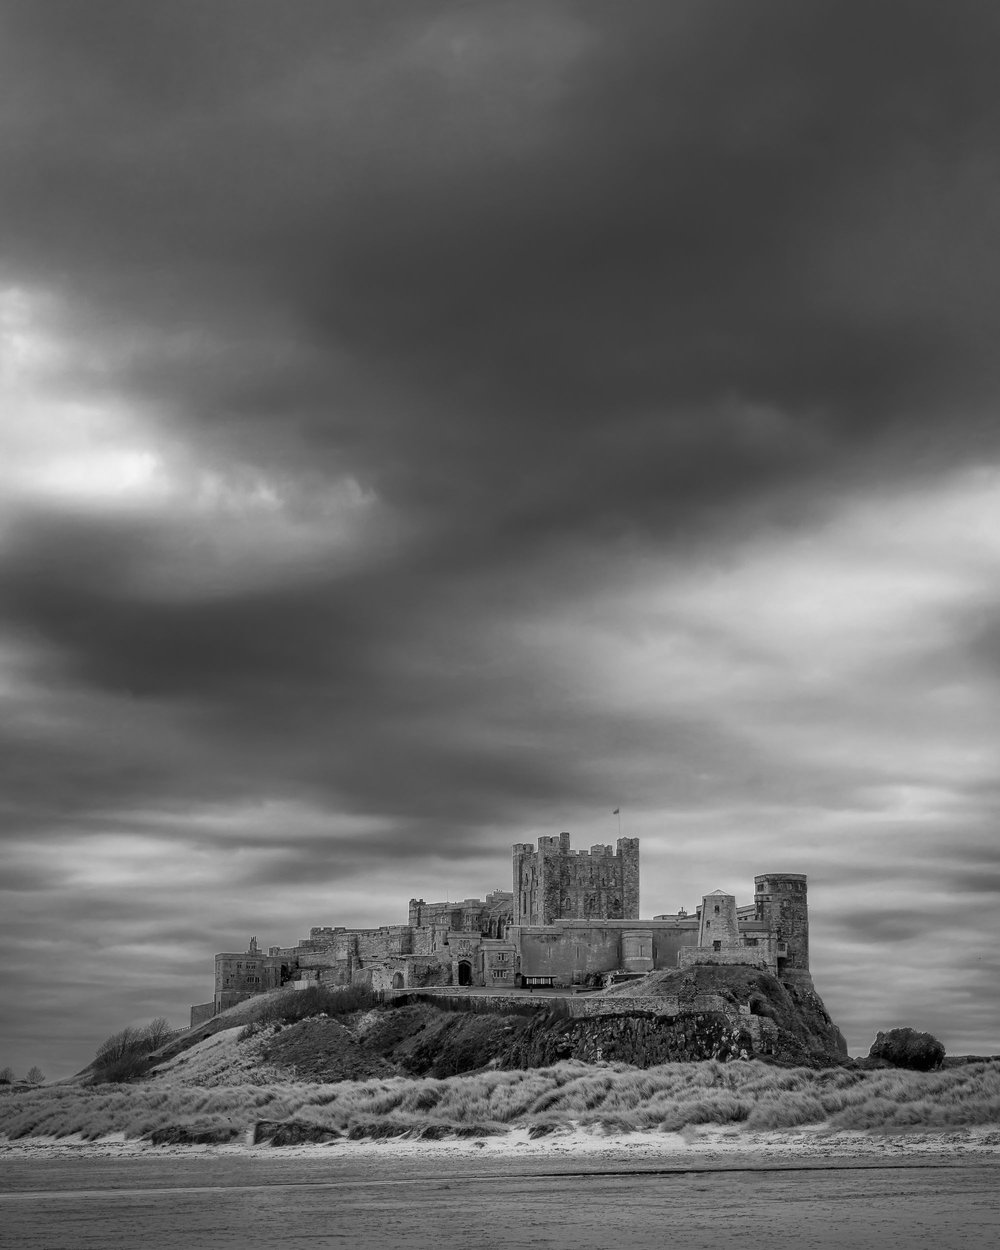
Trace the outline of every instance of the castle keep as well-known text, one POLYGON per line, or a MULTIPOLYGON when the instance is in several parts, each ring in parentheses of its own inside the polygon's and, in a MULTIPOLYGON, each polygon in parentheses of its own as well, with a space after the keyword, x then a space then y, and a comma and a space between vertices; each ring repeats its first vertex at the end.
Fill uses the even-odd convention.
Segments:
POLYGON ((801 874, 768 873, 756 876, 753 904, 738 906, 735 896, 719 890, 706 894, 692 916, 685 911, 639 919, 639 839, 619 838, 616 847, 597 845, 584 852, 571 850, 569 833, 538 838, 537 849, 529 843, 514 844, 512 889, 454 903, 410 899, 407 923, 370 929, 316 926, 295 947, 270 946, 265 956, 253 938, 247 951, 216 955, 214 1000, 192 1007, 191 1022, 196 1025, 243 1000, 286 984, 369 985, 376 989, 409 989, 429 986, 594 987, 615 979, 696 964, 743 964, 810 984, 806 877, 801 874))
POLYGON ((610 846, 596 845, 585 851, 570 850, 570 833, 564 832, 557 836, 539 837, 537 853, 531 844, 515 844, 513 848, 513 881, 514 923, 518 925, 547 925, 561 919, 637 919, 639 914, 639 854, 637 838, 619 838, 614 855, 610 846))

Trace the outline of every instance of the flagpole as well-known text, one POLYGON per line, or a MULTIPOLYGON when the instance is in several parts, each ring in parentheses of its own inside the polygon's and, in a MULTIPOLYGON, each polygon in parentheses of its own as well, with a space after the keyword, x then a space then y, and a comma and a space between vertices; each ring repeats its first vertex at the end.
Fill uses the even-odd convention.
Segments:
POLYGON ((618 817, 618 825, 619 839, 621 836, 621 821, 620 806, 611 813, 618 817))

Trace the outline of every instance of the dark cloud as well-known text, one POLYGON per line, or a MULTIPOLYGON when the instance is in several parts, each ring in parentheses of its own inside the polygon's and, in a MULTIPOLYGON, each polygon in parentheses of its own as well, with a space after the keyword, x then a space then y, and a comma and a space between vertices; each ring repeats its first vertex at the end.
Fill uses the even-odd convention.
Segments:
MULTIPOLYGON (((19 233, 75 272, 98 263, 109 276, 105 315, 117 322, 124 308, 172 327, 197 324, 210 340, 283 316, 308 344, 337 357, 304 397, 300 370, 275 378, 268 358, 204 370, 191 418, 215 422, 274 397, 258 421, 305 408, 309 450, 348 446, 388 494, 426 502, 427 489, 467 492, 470 473, 490 501, 526 460, 537 460, 538 491, 552 495, 552 470, 572 447, 580 466, 570 485, 604 483, 590 513, 616 507, 629 516, 683 479, 697 496, 731 499, 735 481, 768 487, 774 452, 797 474, 804 458, 781 447, 718 448, 718 406, 729 394, 789 410, 790 422, 870 437, 878 427, 928 419, 961 376, 967 396, 993 377, 988 339, 970 331, 996 312, 996 277, 981 246, 997 200, 987 167, 997 104, 988 49, 994 18, 914 12, 903 30, 892 6, 821 8, 805 24, 786 3, 745 13, 739 6, 634 6, 627 33, 602 9, 552 10, 565 42, 578 30, 583 47, 544 92, 490 111, 490 94, 504 95, 506 59, 487 45, 468 72, 448 39, 497 36, 486 8, 391 9, 368 22, 315 12, 289 36, 270 38, 273 14, 235 22, 224 6, 208 17, 181 8, 155 21, 118 11, 95 22, 86 41, 71 5, 64 32, 47 16, 39 56, 60 43, 70 95, 74 85, 109 128, 87 128, 92 165, 82 167, 71 119, 52 127, 48 146, 15 151, 40 181, 69 180, 75 204, 49 223, 36 202, 69 199, 35 191, 19 233), (409 395, 411 413, 333 412, 346 368, 409 395), (616 466, 602 454, 607 421, 627 426, 616 466), (635 479, 628 429, 645 442, 647 482, 635 479)), ((532 62, 541 81, 558 70, 558 42, 532 62)), ((531 8, 523 8, 516 28, 531 33, 531 8)), ((284 453, 301 457, 302 445, 284 440, 284 453)))
POLYGON ((890 908, 875 911, 858 909, 838 914, 837 923, 850 932, 854 938, 878 947, 899 942, 908 942, 925 935, 928 928, 927 910, 919 908, 890 908))

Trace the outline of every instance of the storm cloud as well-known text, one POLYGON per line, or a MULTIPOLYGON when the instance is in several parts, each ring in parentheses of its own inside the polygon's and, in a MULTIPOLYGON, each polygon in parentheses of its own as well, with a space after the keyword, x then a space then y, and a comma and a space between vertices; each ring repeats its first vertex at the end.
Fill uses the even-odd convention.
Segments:
POLYGON ((747 901, 759 870, 809 873, 815 981, 855 1052, 879 1029, 907 1023, 939 1034, 949 1050, 1000 1050, 996 981, 1000 640, 1000 330, 998 13, 979 4, 650 3, 170 3, 4 0, 0 15, 0 624, 0 817, 6 997, 22 1005, 0 1062, 70 1072, 115 1028, 207 998, 214 950, 298 940, 314 925, 401 922, 409 895, 466 897, 507 885, 510 843, 569 828, 581 846, 626 832, 643 839, 643 915, 676 909, 721 886, 747 901))

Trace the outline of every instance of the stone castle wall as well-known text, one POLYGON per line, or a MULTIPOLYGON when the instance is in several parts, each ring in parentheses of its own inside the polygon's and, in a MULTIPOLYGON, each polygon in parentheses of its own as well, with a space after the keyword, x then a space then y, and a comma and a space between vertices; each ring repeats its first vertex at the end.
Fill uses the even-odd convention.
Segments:
POLYGON ((581 985, 596 974, 622 969, 635 972, 676 968, 680 951, 697 945, 697 919, 654 921, 641 922, 564 920, 547 926, 513 926, 509 932, 519 951, 519 969, 523 975, 552 976, 556 986, 581 985))
POLYGON ((690 947, 680 951, 678 965, 681 969, 697 965, 715 965, 734 966, 741 965, 767 970, 770 966, 767 954, 761 950, 739 946, 719 951, 698 947, 690 947))
POLYGON ((216 1010, 215 1000, 214 999, 206 1003, 191 1006, 190 1023, 191 1027, 195 1027, 214 1017, 216 1010))

